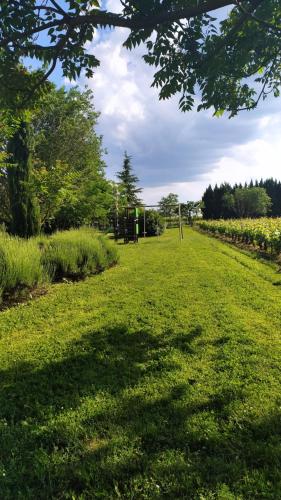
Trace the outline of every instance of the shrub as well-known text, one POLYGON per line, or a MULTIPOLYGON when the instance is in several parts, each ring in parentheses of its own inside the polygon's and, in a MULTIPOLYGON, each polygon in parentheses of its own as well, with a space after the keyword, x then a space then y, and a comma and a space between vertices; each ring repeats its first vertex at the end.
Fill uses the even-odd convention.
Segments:
MULTIPOLYGON (((160 215, 158 211, 150 209, 151 210, 146 210, 145 214, 146 220, 145 228, 146 232, 146 236, 155 236, 163 234, 163 233, 165 229, 165 220, 163 216, 160 215)), ((140 229, 140 236, 143 236, 144 228, 144 214, 145 213, 141 212, 139 217, 140 229)))
POLYGON ((58 232, 48 239, 44 246, 42 254, 42 264, 53 280, 57 280, 64 277, 77 278, 82 278, 100 272, 114 264, 117 260, 116 249, 112 248, 112 245, 103 238, 97 236, 95 232, 91 229, 79 229, 62 232, 58 232))
POLYGON ((108 266, 112 266, 118 263, 119 259, 118 252, 116 246, 112 245, 112 244, 109 240, 104 238, 105 237, 100 236, 99 239, 101 245, 106 255, 107 263, 108 261, 108 266))
POLYGON ((25 240, 17 237, 13 237, 1 232, 0 235, 0 302, 4 293, 14 294, 23 289, 29 289, 49 279, 41 264, 41 252, 35 239, 25 240))
POLYGON ((81 278, 98 273, 118 262, 117 250, 110 242, 90 229, 79 229, 55 233, 49 237, 43 236, 26 240, 0 233, 0 302, 4 294, 13 295, 18 291, 31 289, 39 284, 61 279, 64 277, 81 278))

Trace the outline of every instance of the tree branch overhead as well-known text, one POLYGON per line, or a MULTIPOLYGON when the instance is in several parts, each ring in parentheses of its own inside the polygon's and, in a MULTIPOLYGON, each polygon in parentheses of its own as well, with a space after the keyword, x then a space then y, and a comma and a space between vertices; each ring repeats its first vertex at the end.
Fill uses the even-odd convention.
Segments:
POLYGON ((145 62, 158 68, 152 84, 160 89, 160 98, 165 99, 177 93, 181 94, 180 106, 183 111, 193 108, 195 89, 199 90, 201 101, 199 109, 213 107, 215 112, 228 111, 233 116, 239 108, 252 109, 255 101, 256 84, 261 83, 262 89, 266 80, 265 96, 269 91, 278 94, 280 83, 280 58, 275 53, 281 53, 280 41, 281 9, 280 0, 156 0, 152 2, 147 0, 122 0, 122 13, 117 14, 101 9, 97 0, 44 0, 29 0, 25 2, 2 0, 0 7, 0 49, 3 58, 9 61, 19 61, 26 57, 37 58, 47 69, 45 74, 49 76, 58 62, 64 75, 75 80, 83 71, 90 78, 100 62, 85 49, 87 43, 93 41, 95 29, 125 27, 129 32, 125 46, 130 49, 143 43, 145 62), (244 80, 250 74, 254 74, 256 82, 254 86, 244 80), (255 75, 255 68, 259 68, 259 73, 255 75))

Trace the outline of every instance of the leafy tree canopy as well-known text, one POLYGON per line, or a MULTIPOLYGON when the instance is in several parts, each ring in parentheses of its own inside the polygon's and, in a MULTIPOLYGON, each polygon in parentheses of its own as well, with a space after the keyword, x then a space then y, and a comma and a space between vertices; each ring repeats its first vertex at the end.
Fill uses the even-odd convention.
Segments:
POLYGON ((179 198, 177 194, 173 193, 170 193, 166 196, 162 197, 159 203, 159 211, 161 215, 166 216, 170 216, 174 215, 178 213, 179 198))
POLYGON ((33 127, 35 148, 34 161, 34 171, 36 191, 40 202, 42 223, 48 224, 52 227, 68 228, 86 223, 101 222, 106 219, 110 207, 112 203, 112 195, 110 185, 105 176, 105 164, 102 158, 104 151, 102 147, 102 140, 95 130, 99 114, 95 109, 93 101, 93 95, 90 90, 80 91, 76 88, 72 88, 67 92, 64 88, 52 90, 41 99, 40 106, 34 116, 32 123, 33 127))
POLYGON ((34 113, 33 124, 36 148, 36 156, 49 168, 53 166, 57 160, 73 165, 78 170, 87 167, 92 171, 92 167, 103 170, 104 165, 101 161, 100 157, 101 149, 101 138, 96 134, 95 129, 99 115, 94 106, 92 90, 87 90, 81 91, 75 87, 67 91, 63 88, 51 90, 42 97, 36 113, 34 113))
POLYGON ((186 203, 182 204, 181 205, 181 214, 185 216, 190 220, 194 217, 197 217, 201 215, 202 201, 187 201, 186 203))
POLYGON ((252 187, 246 189, 237 188, 234 193, 234 207, 236 214, 240 217, 252 217, 265 216, 268 210, 271 205, 271 200, 264 188, 256 187, 252 187))
MULTIPOLYGON (((129 50, 143 42, 146 48, 144 56, 145 61, 156 68, 153 85, 159 88, 160 98, 164 100, 180 92, 180 108, 184 111, 190 110, 196 104, 198 110, 213 107, 218 115, 227 110, 232 117, 241 109, 252 109, 271 92, 278 97, 280 84, 281 40, 281 0, 122 0, 122 11, 118 15, 102 9, 98 0, 8 0, 2 0, 0 6, 0 49, 6 64, 0 70, 0 86, 7 84, 4 68, 12 68, 21 58, 30 57, 40 60, 45 71, 45 81, 60 62, 63 75, 75 79, 83 69, 89 78, 99 63, 94 54, 86 52, 86 42, 92 41, 97 27, 123 27, 128 29, 128 36, 125 45, 129 50), (195 92, 201 101, 195 103, 195 92)), ((42 76, 37 81, 42 83, 42 76)))

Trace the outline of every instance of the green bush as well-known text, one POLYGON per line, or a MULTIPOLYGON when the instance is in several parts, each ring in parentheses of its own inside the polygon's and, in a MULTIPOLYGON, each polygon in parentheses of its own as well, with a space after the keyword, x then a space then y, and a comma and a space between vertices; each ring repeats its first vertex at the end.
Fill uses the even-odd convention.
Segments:
MULTIPOLYGON (((146 220, 145 228, 146 232, 146 236, 157 236, 163 234, 163 233, 165 229, 165 220, 163 216, 160 215, 158 211, 151 209, 150 210, 146 210, 145 214, 146 220)), ((140 236, 143 236, 144 228, 144 215, 143 210, 140 214, 139 218, 140 230, 140 236)))
POLYGON ((80 229, 61 232, 59 232, 50 237, 44 245, 42 256, 42 264, 53 280, 58 280, 64 277, 81 278, 100 272, 114 264, 117 260, 116 249, 112 248, 111 244, 101 237, 97 237, 96 233, 90 229, 80 229))
POLYGON ((118 259, 117 250, 110 242, 90 229, 79 229, 55 233, 49 237, 43 236, 26 240, 0 233, 0 302, 5 294, 13 295, 17 291, 30 289, 49 281, 59 280, 64 277, 71 278, 81 278, 98 273, 117 263, 118 259))
POLYGON ((43 282, 47 281, 48 277, 43 268, 41 262, 41 252, 35 239, 26 240, 15 237, 9 236, 1 231, 0 236, 0 302, 4 293, 8 293, 12 294, 23 289, 30 289, 43 282))
POLYGON ((101 245, 105 253, 108 264, 108 266, 112 266, 118 263, 119 259, 117 248, 107 239, 103 238, 105 237, 100 236, 99 239, 101 245))

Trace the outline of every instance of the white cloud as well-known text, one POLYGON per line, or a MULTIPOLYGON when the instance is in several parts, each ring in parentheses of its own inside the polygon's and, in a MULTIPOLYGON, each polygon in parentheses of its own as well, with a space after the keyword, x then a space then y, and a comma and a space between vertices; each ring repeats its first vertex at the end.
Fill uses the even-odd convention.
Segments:
POLYGON ((144 188, 144 189, 141 195, 142 198, 146 204, 154 204, 158 203, 163 196, 166 196, 170 193, 174 193, 178 194, 180 202, 184 202, 192 200, 196 201, 200 199, 202 195, 202 184, 199 182, 181 182, 173 183, 166 185, 150 188, 144 188))
MULTIPOLYGON (((101 66, 97 69, 93 78, 86 82, 94 91, 96 107, 101 113, 99 129, 104 137, 104 143, 109 153, 106 159, 109 176, 112 177, 121 168, 124 149, 133 156, 133 166, 144 188, 144 200, 152 204, 170 192, 178 192, 182 201, 189 199, 198 199, 207 185, 226 181, 235 183, 257 178, 272 176, 281 178, 279 164, 281 151, 278 140, 281 133, 281 101, 271 100, 262 104, 258 111, 243 114, 229 121, 226 117, 218 119, 212 117, 210 112, 182 114, 178 109, 177 97, 165 102, 159 102, 157 90, 150 87, 153 77, 153 69, 145 64, 141 57, 144 51, 142 46, 130 52, 121 46, 128 33, 126 29, 119 29, 99 34, 89 48, 101 61, 101 66)), ((107 5, 111 11, 119 12, 121 4, 118 0, 108 0, 107 5)))
POLYGON ((106 9, 111 12, 116 13, 121 13, 123 9, 122 5, 120 1, 121 0, 107 0, 106 5, 106 9))
MULTIPOLYGON (((267 132, 263 138, 254 140, 244 145, 241 145, 231 149, 228 156, 222 157, 218 163, 217 168, 212 171, 209 177, 213 184, 226 181, 231 183, 240 182, 248 182, 252 179, 257 179, 273 177, 281 179, 281 167, 280 163, 281 153, 281 145, 280 138, 274 134, 272 137, 269 137, 267 132)), ((281 128, 280 126, 278 135, 280 135, 281 128)))

